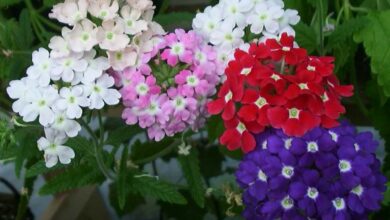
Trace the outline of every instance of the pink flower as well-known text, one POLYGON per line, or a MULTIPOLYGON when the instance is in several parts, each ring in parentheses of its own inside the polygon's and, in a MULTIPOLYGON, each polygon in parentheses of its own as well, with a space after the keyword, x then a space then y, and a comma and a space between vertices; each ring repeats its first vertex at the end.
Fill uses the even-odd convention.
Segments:
POLYGON ((175 78, 175 82, 180 86, 178 87, 182 89, 184 95, 189 96, 194 96, 194 94, 203 96, 206 95, 210 87, 208 83, 204 78, 205 77, 204 72, 202 69, 198 68, 193 72, 192 72, 188 70, 184 70, 179 73, 175 78))
POLYGON ((180 29, 173 33, 169 34, 165 37, 165 41, 168 48, 164 50, 162 54, 161 53, 162 60, 166 60, 169 65, 172 66, 176 66, 179 61, 189 64, 191 64, 191 63, 193 59, 193 52, 192 50, 194 47, 195 42, 196 38, 194 38, 193 34, 187 33, 182 33, 185 31, 180 29))

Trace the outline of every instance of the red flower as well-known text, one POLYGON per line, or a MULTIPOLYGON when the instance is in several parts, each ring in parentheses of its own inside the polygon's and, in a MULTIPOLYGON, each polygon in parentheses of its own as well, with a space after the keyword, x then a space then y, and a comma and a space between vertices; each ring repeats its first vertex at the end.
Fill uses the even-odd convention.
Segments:
POLYGON ((272 59, 275 61, 279 61, 283 59, 284 58, 286 63, 291 65, 295 65, 303 60, 307 57, 307 52, 305 49, 299 48, 294 48, 294 36, 290 36, 286 33, 282 33, 279 43, 276 39, 269 39, 266 41, 266 45, 270 48, 271 54, 272 59))
POLYGON ((248 49, 249 54, 258 60, 266 60, 270 58, 270 49, 266 44, 262 43, 258 44, 256 43, 252 43, 250 46, 249 51, 248 49))
POLYGON ((216 115, 221 113, 222 111, 222 116, 223 120, 230 120, 234 117, 236 110, 235 106, 235 102, 239 102, 240 101, 242 97, 242 93, 236 89, 232 89, 228 80, 222 85, 218 94, 218 98, 215 100, 208 103, 207 106, 208 112, 212 115, 216 115))
POLYGON ((350 97, 353 96, 353 89, 354 89, 352 85, 342 86, 339 81, 335 75, 328 76, 325 80, 328 86, 330 92, 331 92, 337 95, 338 96, 346 97, 350 97))
POLYGON ((243 106, 241 108, 238 113, 238 115, 241 119, 245 121, 250 122, 256 121, 259 125, 265 126, 270 125, 267 116, 267 111, 270 106, 277 105, 281 105, 285 103, 284 97, 277 95, 270 95, 269 90, 270 92, 273 86, 269 86, 262 89, 260 92, 252 89, 249 89, 245 91, 242 101, 243 106))
POLYGON ((298 109, 293 107, 289 108, 281 107, 275 107, 269 109, 267 113, 271 126, 275 128, 279 128, 283 129, 284 133, 290 136, 303 136, 307 132, 312 129, 316 127, 321 123, 320 119, 308 111, 298 109))
POLYGON ((235 59, 229 62, 228 66, 225 71, 226 74, 231 77, 235 76, 237 81, 238 79, 241 85, 245 82, 246 82, 252 85, 256 85, 257 80, 256 67, 255 68, 256 60, 252 56, 245 52, 239 49, 235 51, 235 59))
POLYGON ((334 63, 334 58, 332 57, 308 57, 308 60, 303 62, 297 66, 296 75, 300 81, 305 81, 319 83, 321 83, 323 78, 324 77, 329 76, 333 74, 334 66, 333 61, 334 63))
POLYGON ((231 120, 225 122, 225 126, 226 130, 220 138, 221 144, 226 145, 229 150, 236 150, 240 148, 246 153, 247 153, 255 149, 256 145, 255 139, 251 132, 256 133, 261 133, 265 128, 255 123, 251 123, 243 122, 235 118, 231 120))

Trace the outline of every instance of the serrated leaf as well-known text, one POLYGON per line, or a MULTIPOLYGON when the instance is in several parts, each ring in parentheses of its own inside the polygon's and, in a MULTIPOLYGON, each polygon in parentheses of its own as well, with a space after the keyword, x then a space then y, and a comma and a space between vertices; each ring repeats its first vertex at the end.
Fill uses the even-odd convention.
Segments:
POLYGON ((137 178, 135 175, 131 180, 129 188, 130 192, 137 193, 143 196, 151 196, 160 200, 166 202, 173 204, 177 204, 184 205, 188 203, 184 196, 179 193, 175 186, 167 182, 159 180, 153 177, 147 177, 145 176, 137 178))
POLYGON ((359 43, 363 42, 367 55, 371 58, 371 67, 372 73, 377 74, 378 84, 382 86, 383 89, 386 96, 390 97, 390 39, 390 11, 386 11, 382 12, 373 12, 368 15, 368 19, 370 19, 370 25, 365 26, 363 29, 354 35, 354 40, 359 43))
POLYGON ((307 25, 302 22, 297 25, 294 28, 296 32, 296 40, 300 47, 304 48, 309 52, 307 53, 312 53, 318 46, 317 38, 318 39, 316 32, 314 28, 307 25))
POLYGON ((107 145, 118 146, 123 143, 129 141, 136 135, 144 131, 137 126, 123 126, 111 132, 109 132, 107 140, 105 142, 107 145))
POLYGON ((128 145, 125 145, 123 150, 121 159, 120 164, 118 175, 117 185, 118 199, 119 208, 122 210, 124 209, 126 202, 127 194, 126 189, 127 169, 128 150, 128 145))
POLYGON ((137 194, 131 194, 127 193, 127 196, 125 200, 125 204, 124 208, 120 208, 118 202, 118 196, 119 196, 116 188, 117 184, 113 183, 109 185, 109 198, 111 206, 114 208, 119 217, 123 217, 126 214, 133 212, 137 207, 145 203, 145 198, 137 194))
POLYGON ((183 172, 183 173, 188 184, 189 190, 194 200, 197 204, 198 206, 202 208, 204 207, 205 199, 205 188, 201 172, 200 171, 200 166, 199 162, 198 153, 193 148, 188 156, 180 155, 178 159, 181 165, 183 172))
POLYGON ((26 178, 34 177, 40 175, 48 173, 65 167, 65 166, 61 164, 57 164, 55 167, 51 168, 47 168, 44 161, 39 161, 33 165, 28 169, 26 171, 26 178))
POLYGON ((59 193, 89 185, 98 184, 102 183, 106 179, 99 171, 96 167, 91 167, 86 165, 76 166, 70 167, 62 173, 56 176, 50 180, 40 189, 39 193, 42 195, 47 195, 59 193))

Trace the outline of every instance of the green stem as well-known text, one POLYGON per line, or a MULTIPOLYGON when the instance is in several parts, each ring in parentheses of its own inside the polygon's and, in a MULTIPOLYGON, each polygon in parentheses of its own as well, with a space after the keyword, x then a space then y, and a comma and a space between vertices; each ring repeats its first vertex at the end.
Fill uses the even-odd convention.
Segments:
POLYGON ((324 28, 324 7, 323 2, 322 0, 318 0, 319 6, 319 29, 320 43, 320 47, 319 52, 320 50, 320 55, 324 55, 325 43, 323 28, 324 28))
POLYGON ((41 21, 46 25, 56 31, 62 32, 61 31, 61 27, 56 24, 50 20, 46 18, 39 14, 37 14, 37 18, 41 21))
POLYGON ((285 57, 283 56, 281 65, 280 70, 280 74, 284 74, 285 64, 285 57))
POLYGON ((21 194, 19 201, 17 214, 15 219, 18 220, 22 220, 26 219, 26 215, 31 194, 32 194, 33 189, 36 178, 37 177, 30 178, 26 178, 25 176, 24 181, 24 185, 22 189, 21 194))
POLYGON ((350 10, 350 4, 349 0, 344 0, 344 6, 343 4, 344 14, 345 20, 349 20, 350 18, 350 13, 351 15, 350 10))
POLYGON ((149 163, 157 159, 158 158, 162 157, 169 154, 170 153, 181 143, 181 140, 175 140, 172 144, 165 148, 163 150, 156 154, 152 156, 142 159, 134 161, 134 164, 139 165, 149 163))
POLYGON ((355 7, 351 5, 349 6, 351 7, 349 7, 351 11, 366 13, 372 12, 371 11, 371 9, 360 7, 355 7))

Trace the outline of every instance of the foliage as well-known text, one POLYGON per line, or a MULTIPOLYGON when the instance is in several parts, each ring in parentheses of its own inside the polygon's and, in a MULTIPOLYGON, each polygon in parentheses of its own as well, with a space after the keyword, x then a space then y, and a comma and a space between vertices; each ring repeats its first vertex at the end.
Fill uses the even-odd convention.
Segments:
MULTIPOLYGON (((120 216, 130 213, 146 202, 146 197, 158 200, 163 217, 182 219, 202 219, 206 213, 212 213, 221 219, 231 207, 238 214, 241 208, 229 204, 226 197, 226 192, 231 192, 231 188, 211 186, 214 178, 231 171, 224 169, 223 162, 242 158, 242 152, 231 152, 216 144, 223 130, 223 123, 216 117, 209 118, 206 128, 198 133, 206 136, 189 134, 178 137, 167 138, 158 143, 146 141, 143 131, 138 127, 125 125, 119 120, 108 118, 102 126, 104 131, 91 129, 88 134, 71 139, 66 144, 74 149, 78 155, 71 166, 58 165, 52 168, 46 168, 41 154, 37 148, 36 141, 44 132, 31 124, 20 126, 17 117, 11 115, 11 102, 4 92, 9 82, 24 75, 27 67, 31 64, 31 53, 40 46, 47 45, 52 35, 60 33, 59 23, 47 19, 50 8, 59 0, 32 1, 28 0, 0 0, 0 90, 0 162, 14 162, 16 174, 30 181, 39 175, 54 176, 38 191, 42 194, 53 194, 75 189, 89 185, 98 185, 110 179, 110 202, 120 216), (180 185, 170 180, 158 179, 158 173, 149 174, 143 168, 159 158, 166 160, 177 160, 180 165, 186 185, 180 185), (176 154, 182 143, 192 145, 189 155, 176 154), (210 188, 214 188, 214 193, 209 193, 210 188), (101 165, 106 167, 103 173, 101 165)), ((390 93, 390 0, 336 0, 332 1, 320 0, 285 0, 286 7, 297 9, 302 17, 301 23, 295 27, 298 44, 308 49, 309 53, 336 56, 336 71, 343 84, 355 84, 355 97, 346 102, 348 117, 354 124, 375 127, 386 141, 386 155, 383 170, 390 177, 390 115, 390 103, 388 99, 390 93)), ((168 0, 155 1, 158 7, 158 13, 155 20, 162 24, 168 30, 178 27, 190 28, 198 7, 179 12, 172 10, 168 0)), ((372 216, 372 219, 385 219, 389 215, 390 199, 390 191, 388 191, 381 211, 372 216)), ((83 119, 88 127, 91 118, 95 118, 95 112, 91 112, 91 117, 83 119)))

